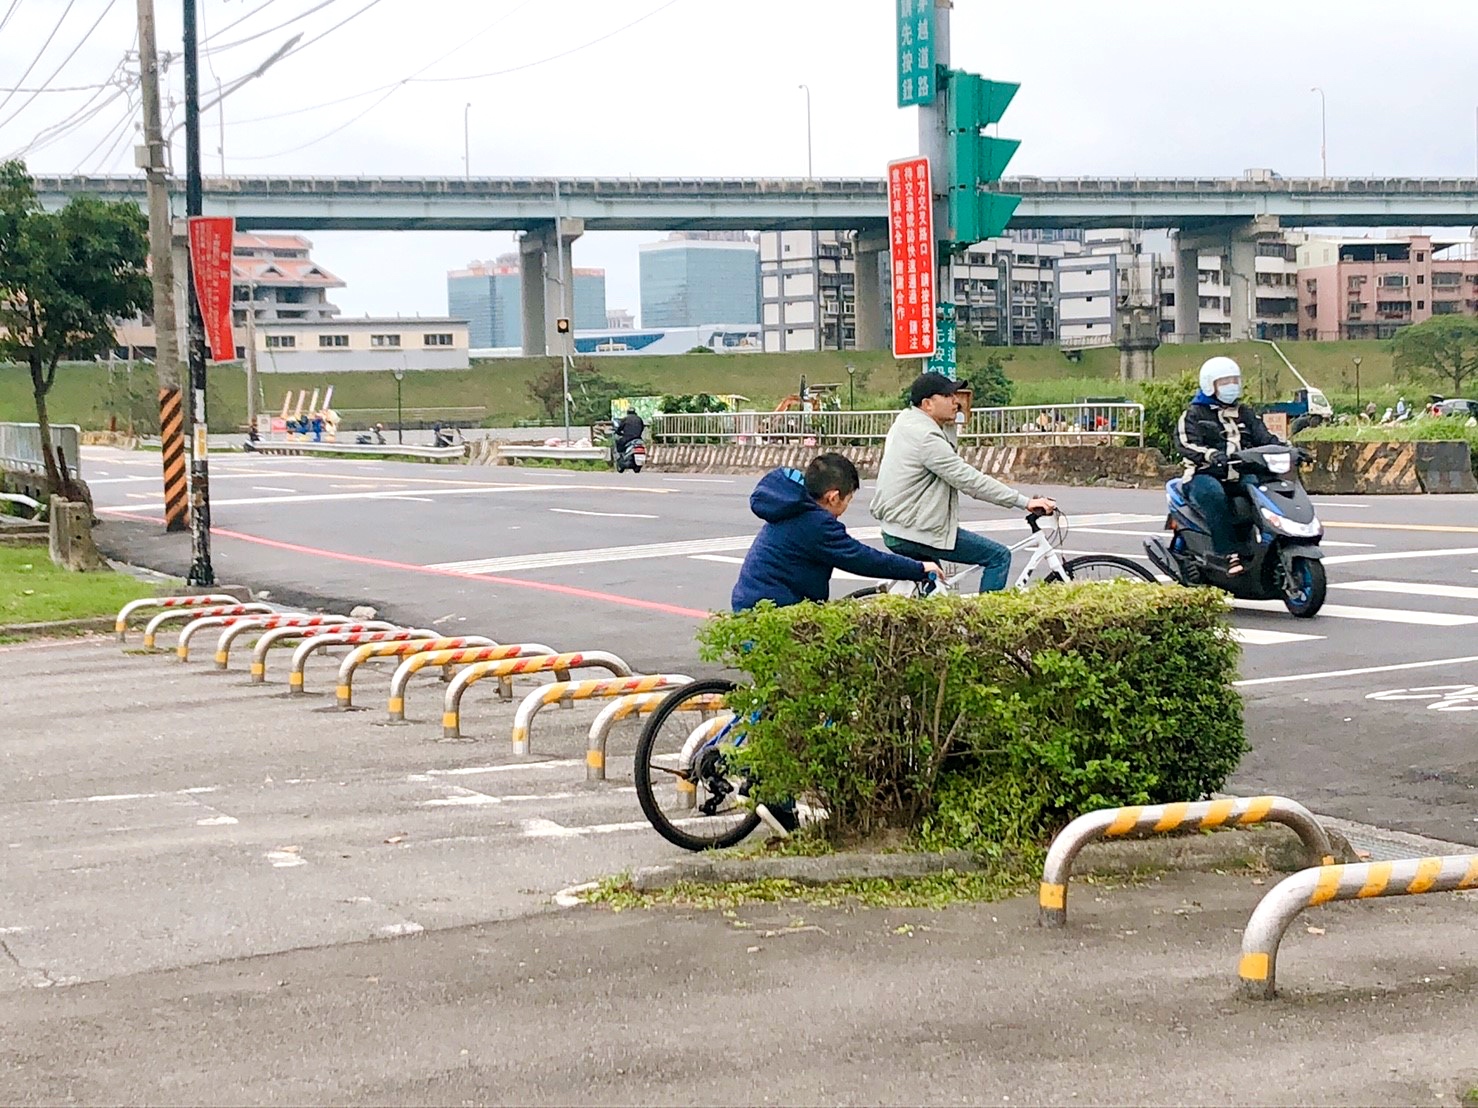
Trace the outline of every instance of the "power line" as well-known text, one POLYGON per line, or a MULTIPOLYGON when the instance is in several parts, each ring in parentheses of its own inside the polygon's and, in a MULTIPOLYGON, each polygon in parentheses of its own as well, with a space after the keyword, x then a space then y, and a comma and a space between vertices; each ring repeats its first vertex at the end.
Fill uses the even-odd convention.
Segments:
MULTIPOLYGON (((92 157, 118 130, 121 126, 125 128, 131 123, 134 109, 130 96, 125 103, 125 109, 122 118, 117 120, 108 127, 103 136, 78 162, 73 171, 74 175, 80 173, 83 167, 92 157)), ((115 146, 117 141, 115 137, 112 142, 115 146)))
POLYGON ((212 38, 229 30, 254 17, 276 0, 265 0, 258 7, 220 28, 213 34, 206 34, 201 40, 201 46, 208 44, 212 38))
POLYGON ((118 0, 109 0, 97 19, 47 79, 16 109, 7 118, 0 122, 0 128, 12 121, 47 88, 70 62, 87 42, 115 5, 118 0))
POLYGON ((0 87, 0 92, 21 93, 36 93, 40 92, 63 93, 90 91, 100 88, 108 87, 106 83, 75 86, 65 86, 49 87, 45 86, 25 87, 0 87))
POLYGON ((0 30, 3 30, 6 25, 15 11, 19 6, 21 0, 13 0, 3 18, 0 18, 0 30))
MULTIPOLYGON (((41 59, 66 20, 67 16, 77 0, 68 0, 68 3, 57 23, 36 55, 18 80, 18 85, 23 85, 26 79, 41 59)), ((15 93, 8 93, 3 100, 0 100, 0 108, 4 107, 15 93)))
POLYGON ((125 62, 120 61, 109 80, 69 115, 41 130, 26 144, 13 153, 11 157, 19 157, 42 150, 88 123, 131 87, 133 79, 125 71, 125 62), (100 103, 96 103, 110 87, 114 91, 100 103))
MULTIPOLYGON (((321 0, 317 4, 305 11, 267 29, 255 33, 236 41, 212 47, 204 52, 211 53, 228 50, 273 34, 337 2, 337 0, 321 0)), ((224 33, 224 29, 216 34, 224 33)), ((264 3, 261 7, 268 6, 264 3)))

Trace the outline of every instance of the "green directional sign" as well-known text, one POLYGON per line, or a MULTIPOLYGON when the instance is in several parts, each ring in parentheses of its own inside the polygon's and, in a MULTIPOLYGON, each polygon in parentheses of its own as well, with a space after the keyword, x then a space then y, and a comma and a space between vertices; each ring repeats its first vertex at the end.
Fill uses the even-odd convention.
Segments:
POLYGON ((897 12, 897 83, 899 107, 932 104, 936 98, 935 23, 934 0, 894 0, 897 12))
POLYGON ((938 306, 936 328, 936 350, 934 355, 927 359, 925 370, 940 373, 952 379, 957 378, 957 329, 955 304, 941 302, 938 306))

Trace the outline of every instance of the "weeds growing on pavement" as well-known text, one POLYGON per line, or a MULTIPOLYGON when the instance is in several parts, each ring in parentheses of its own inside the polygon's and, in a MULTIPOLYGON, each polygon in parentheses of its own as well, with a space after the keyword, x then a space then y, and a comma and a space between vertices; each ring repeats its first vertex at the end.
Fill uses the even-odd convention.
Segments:
POLYGON ((742 905, 772 903, 802 903, 817 907, 919 908, 942 909, 958 904, 997 901, 1020 893, 1035 884, 1037 873, 1027 868, 1016 870, 995 869, 987 871, 965 873, 949 870, 922 877, 845 879, 816 886, 781 877, 718 883, 686 881, 651 891, 637 891, 625 875, 610 878, 583 896, 587 902, 606 905, 613 911, 661 907, 680 907, 710 910, 735 908, 742 905))

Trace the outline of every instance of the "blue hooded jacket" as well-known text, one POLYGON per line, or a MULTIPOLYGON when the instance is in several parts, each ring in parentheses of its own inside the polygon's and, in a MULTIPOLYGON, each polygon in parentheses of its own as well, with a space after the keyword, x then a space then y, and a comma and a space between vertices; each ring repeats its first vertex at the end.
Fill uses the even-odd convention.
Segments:
POLYGON ((763 600, 771 600, 778 606, 829 599, 832 569, 841 569, 858 575, 883 579, 922 581, 927 577, 920 562, 870 547, 851 537, 840 520, 830 514, 807 492, 801 471, 781 467, 763 476, 750 498, 751 510, 765 523, 748 552, 731 597, 733 611, 750 609, 763 600))

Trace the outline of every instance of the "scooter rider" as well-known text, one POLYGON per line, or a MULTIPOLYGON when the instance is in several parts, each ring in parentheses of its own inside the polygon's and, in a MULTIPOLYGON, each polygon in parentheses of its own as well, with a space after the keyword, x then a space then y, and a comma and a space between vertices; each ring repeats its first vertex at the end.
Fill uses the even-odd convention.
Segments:
POLYGON ((644 436, 645 430, 645 423, 633 408, 628 408, 624 415, 617 421, 614 427, 615 443, 614 447, 616 456, 619 457, 628 445, 644 436))
POLYGON ((1204 362, 1199 373, 1199 390, 1178 421, 1174 440, 1187 465, 1183 483, 1188 499, 1208 523, 1214 554, 1224 560, 1227 576, 1237 576, 1245 570, 1236 549, 1230 495, 1241 495, 1242 476, 1238 471, 1233 457, 1239 450, 1281 443, 1252 409, 1240 403, 1242 373, 1235 359, 1219 355, 1204 362))

